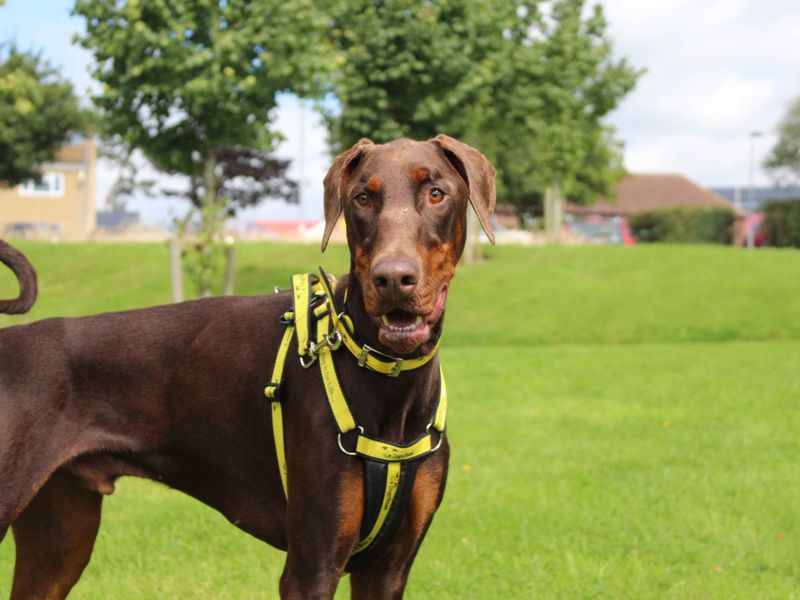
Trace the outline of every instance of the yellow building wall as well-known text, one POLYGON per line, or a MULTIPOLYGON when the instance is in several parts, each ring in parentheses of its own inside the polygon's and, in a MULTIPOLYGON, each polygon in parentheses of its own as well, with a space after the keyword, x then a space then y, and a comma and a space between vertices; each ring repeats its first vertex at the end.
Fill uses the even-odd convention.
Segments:
POLYGON ((81 146, 64 147, 58 154, 54 163, 42 167, 42 173, 59 173, 63 175, 63 187, 61 196, 33 196, 22 193, 19 186, 11 188, 0 186, 0 237, 8 225, 23 223, 53 225, 57 225, 63 234, 65 240, 74 241, 86 240, 90 237, 96 226, 95 191, 96 179, 96 148, 93 140, 85 140, 81 146), (59 162, 60 158, 67 159, 59 162))

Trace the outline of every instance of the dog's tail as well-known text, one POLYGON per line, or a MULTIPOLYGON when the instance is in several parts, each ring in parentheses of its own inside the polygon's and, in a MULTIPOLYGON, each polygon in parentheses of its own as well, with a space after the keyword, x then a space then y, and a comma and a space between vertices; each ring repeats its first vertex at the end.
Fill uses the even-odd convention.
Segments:
POLYGON ((17 298, 9 300, 0 300, 0 313, 11 314, 22 314, 28 312, 35 302, 37 295, 37 276, 34 268, 25 256, 13 247, 0 239, 0 261, 9 267, 14 273, 19 283, 20 292, 17 298))

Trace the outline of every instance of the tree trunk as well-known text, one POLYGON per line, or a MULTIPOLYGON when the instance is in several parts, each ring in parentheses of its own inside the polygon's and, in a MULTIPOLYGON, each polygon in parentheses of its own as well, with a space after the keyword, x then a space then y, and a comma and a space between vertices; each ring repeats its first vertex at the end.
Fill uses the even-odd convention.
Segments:
POLYGON ((181 243, 180 234, 176 233, 170 240, 169 244, 170 252, 170 273, 172 297, 172 302, 177 303, 183 301, 182 265, 181 256, 181 243))
POLYGON ((197 249, 199 254, 198 293, 199 297, 208 297, 212 295, 211 289, 214 279, 214 247, 217 227, 216 220, 216 177, 215 173, 216 159, 211 155, 205 160, 203 176, 203 207, 201 211, 201 218, 198 245, 197 249))
POLYGON ((461 259, 461 263, 467 265, 475 263, 479 259, 480 249, 479 239, 481 231, 481 227, 480 222, 474 210, 468 204, 467 209, 466 227, 467 227, 464 251, 461 259))
POLYGON ((225 264, 225 271, 223 291, 223 295, 234 295, 235 282, 234 278, 235 272, 235 257, 236 255, 235 246, 231 243, 226 245, 225 252, 226 259, 225 264))
POLYGON ((559 186, 556 184, 546 187, 544 198, 544 217, 547 242, 551 244, 560 244, 561 240, 564 218, 564 200, 561 195, 559 186))

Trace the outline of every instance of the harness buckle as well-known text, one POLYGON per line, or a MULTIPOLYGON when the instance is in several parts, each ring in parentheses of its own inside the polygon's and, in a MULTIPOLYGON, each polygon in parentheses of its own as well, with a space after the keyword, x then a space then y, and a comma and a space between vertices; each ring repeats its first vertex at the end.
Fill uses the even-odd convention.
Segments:
POLYGON ((309 346, 308 348, 307 355, 300 355, 299 359, 301 366, 305 369, 307 369, 315 363, 317 359, 318 347, 314 342, 309 342, 309 346))
POLYGON ((397 358, 391 372, 389 373, 389 377, 397 378, 399 375, 402 370, 402 365, 405 360, 401 358, 397 358))
POLYGON ((332 331, 332 332, 325 335, 325 340, 326 344, 330 349, 332 351, 336 351, 341 346, 342 340, 342 334, 337 330, 332 331))
POLYGON ((402 370, 402 366, 404 362, 404 358, 393 357, 388 355, 373 348, 366 344, 364 344, 358 357, 358 365, 362 367, 366 366, 369 355, 373 355, 377 359, 390 361, 394 363, 391 369, 387 375, 394 378, 398 377, 402 370))
POLYGON ((357 360, 359 367, 364 367, 365 365, 371 349, 366 343, 362 348, 361 352, 357 360))

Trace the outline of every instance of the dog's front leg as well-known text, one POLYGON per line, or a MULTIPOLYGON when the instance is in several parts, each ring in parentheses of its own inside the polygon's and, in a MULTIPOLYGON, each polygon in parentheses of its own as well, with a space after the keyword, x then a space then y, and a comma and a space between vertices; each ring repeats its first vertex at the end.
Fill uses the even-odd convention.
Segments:
POLYGON ((402 600, 411 567, 417 552, 442 498, 446 481, 449 452, 446 442, 440 452, 424 460, 418 470, 408 511, 386 552, 375 560, 353 571, 351 575, 351 596, 353 600, 402 600))
POLYGON ((360 460, 344 456, 338 451, 324 463, 309 458, 300 468, 292 471, 290 464, 289 500, 287 513, 288 553, 280 584, 280 591, 282 600, 331 599, 358 538, 363 512, 363 466, 360 460))

